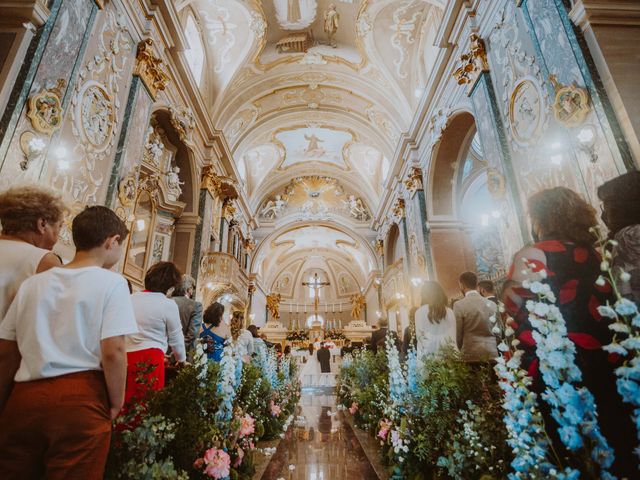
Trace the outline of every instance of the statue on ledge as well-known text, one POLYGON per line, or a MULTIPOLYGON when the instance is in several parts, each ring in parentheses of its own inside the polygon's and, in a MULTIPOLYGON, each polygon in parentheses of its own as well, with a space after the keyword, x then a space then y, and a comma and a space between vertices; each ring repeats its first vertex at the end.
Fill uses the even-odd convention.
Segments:
POLYGON ((280 317, 279 306, 281 299, 281 294, 277 293, 272 293, 267 296, 267 308, 271 314, 272 318, 277 321, 280 317))
POLYGON ((358 320, 362 312, 362 310, 365 304, 365 297, 360 294, 352 295, 350 299, 352 304, 352 308, 351 315, 354 320, 358 320))

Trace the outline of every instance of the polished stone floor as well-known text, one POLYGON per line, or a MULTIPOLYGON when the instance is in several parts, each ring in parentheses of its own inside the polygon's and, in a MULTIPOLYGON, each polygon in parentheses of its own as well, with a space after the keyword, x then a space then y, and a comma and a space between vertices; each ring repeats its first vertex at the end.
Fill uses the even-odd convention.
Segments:
POLYGON ((278 448, 261 480, 361 480, 378 480, 377 476, 349 425, 343 419, 342 413, 336 409, 335 398, 331 389, 303 389, 301 401, 297 409, 297 416, 278 448))

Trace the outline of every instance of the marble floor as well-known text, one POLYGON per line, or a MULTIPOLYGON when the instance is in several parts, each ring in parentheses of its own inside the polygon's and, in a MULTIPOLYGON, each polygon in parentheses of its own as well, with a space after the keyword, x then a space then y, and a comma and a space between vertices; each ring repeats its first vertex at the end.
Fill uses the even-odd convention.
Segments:
POLYGON ((377 476, 349 425, 344 420, 341 412, 336 409, 335 396, 331 388, 315 389, 303 389, 300 403, 297 409, 297 416, 271 460, 261 480, 378 480, 377 476))

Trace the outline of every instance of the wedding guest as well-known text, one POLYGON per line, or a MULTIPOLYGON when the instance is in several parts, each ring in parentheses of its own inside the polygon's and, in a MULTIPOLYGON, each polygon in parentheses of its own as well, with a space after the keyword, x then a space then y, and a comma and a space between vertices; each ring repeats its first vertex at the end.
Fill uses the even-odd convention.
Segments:
POLYGON ((618 281, 618 288, 622 295, 640 305, 640 171, 632 171, 607 182, 598 188, 598 195, 602 202, 602 219, 609 230, 609 237, 615 240, 617 244, 613 250, 613 265, 615 275, 619 277, 622 272, 626 272, 629 276, 628 281, 618 281))
POLYGON ((377 354, 378 347, 381 341, 384 343, 387 334, 388 328, 388 320, 386 317, 382 317, 377 321, 378 329, 373 331, 369 341, 369 346, 371 351, 377 354))
POLYGON ((180 364, 186 363, 186 351, 179 310, 177 304, 166 296, 167 292, 181 280, 182 276, 177 267, 171 262, 158 262, 149 268, 144 279, 145 290, 132 295, 131 297, 139 333, 127 337, 128 376, 127 381, 126 402, 143 399, 149 389, 160 390, 165 387, 165 353, 170 345, 175 360, 180 364), (142 382, 143 377, 146 381, 142 382))
POLYGON ((343 346, 341 349, 340 353, 343 358, 346 354, 352 353, 353 349, 351 346, 351 342, 349 339, 345 339, 343 346))
MULTIPOLYGON (((612 342, 612 333, 607 326, 611 321, 599 315, 598 306, 614 302, 610 284, 596 285, 600 272, 600 257, 593 247, 596 237, 590 229, 597 224, 596 211, 576 193, 564 187, 557 187, 537 193, 529 199, 528 207, 535 243, 522 249, 516 253, 505 284, 503 299, 507 312, 512 318, 519 349, 523 350, 522 366, 533 379, 532 388, 537 393, 544 392, 545 385, 538 367, 539 363, 526 301, 536 297, 522 285, 524 281, 541 280, 548 284, 557 299, 556 303, 565 321, 569 339, 576 345, 575 360, 582 373, 581 384, 588 388, 595 398, 601 431, 616 452, 616 460, 612 473, 635 479, 637 462, 632 455, 632 444, 627 440, 635 435, 631 420, 631 408, 623 402, 617 392, 614 370, 620 364, 616 355, 608 355, 601 347, 612 342)), ((557 425, 547 409, 543 408, 547 432, 560 456, 569 455, 562 446, 557 433, 557 425)))
POLYGON ((259 327, 253 324, 246 328, 251 334, 253 338, 253 353, 258 354, 261 349, 266 349, 267 347, 263 340, 260 338, 259 331, 259 327))
POLYGON ((2 232, 0 236, 0 320, 4 317, 21 283, 30 276, 63 264, 51 250, 57 241, 59 231, 67 211, 66 207, 59 195, 40 186, 24 186, 12 188, 0 194, 0 221, 2 225, 2 232))
POLYGON ((193 299, 196 283, 193 277, 184 274, 181 281, 176 285, 171 298, 177 304, 188 357, 192 356, 196 340, 202 327, 203 307, 201 303, 193 299))
POLYGON ((495 293, 495 287, 492 281, 488 280, 483 280, 478 282, 478 290, 481 295, 488 300, 491 301, 497 305, 498 303, 498 299, 495 293))
POLYGON ((231 332, 228 325, 223 322, 224 306, 218 302, 213 302, 205 311, 203 321, 203 330, 200 334, 200 338, 207 344, 205 350, 209 360, 217 362, 221 360, 226 340, 231 337, 231 332))
POLYGON ((138 331, 126 282, 122 276, 108 270, 122 258, 124 241, 129 233, 125 225, 109 208, 99 206, 87 208, 76 216, 72 225, 72 235, 76 248, 75 258, 63 268, 57 267, 31 277, 23 282, 0 327, 0 476, 6 480, 45 478, 102 480, 110 444, 111 422, 118 414, 123 404, 126 380, 125 336, 138 331))
POLYGON ((468 271, 462 273, 459 278, 460 290, 464 296, 453 305, 453 313, 455 314, 457 331, 456 335, 457 345, 460 350, 465 361, 472 362, 480 362, 496 358, 498 353, 496 337, 492 332, 492 325, 490 318, 497 312, 497 305, 481 296, 477 289, 478 285, 477 275, 473 272, 468 271))
POLYGON ((231 335, 234 340, 236 349, 245 362, 249 362, 250 358, 254 351, 253 337, 250 331, 244 328, 244 313, 240 311, 235 311, 232 315, 231 323, 230 327, 231 335))
POLYGON ((453 311, 447 307, 448 300, 444 291, 438 282, 428 281, 421 286, 421 296, 422 306, 415 312, 415 335, 417 343, 417 355, 420 362, 426 356, 436 356, 443 347, 450 346, 456 349, 456 318, 453 311))
POLYGON ((287 357, 291 355, 291 347, 290 345, 286 345, 283 353, 285 357, 287 357))

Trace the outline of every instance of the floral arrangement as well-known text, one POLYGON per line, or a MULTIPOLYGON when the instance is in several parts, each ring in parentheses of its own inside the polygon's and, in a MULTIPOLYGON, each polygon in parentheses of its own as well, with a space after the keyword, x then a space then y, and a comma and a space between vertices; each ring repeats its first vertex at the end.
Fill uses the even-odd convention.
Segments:
POLYGON ((220 363, 207 361, 201 347, 196 354, 193 364, 185 367, 161 391, 149 393, 144 407, 137 405, 117 420, 105 479, 117 479, 182 480, 198 478, 233 479, 251 479, 254 473, 253 454, 258 441, 280 437, 288 426, 300 394, 300 387, 295 374, 295 366, 285 362, 279 364, 276 356, 268 352, 261 358, 254 358, 251 363, 245 364, 228 343, 220 363), (270 380, 264 376, 265 367, 269 372, 270 380))
POLYGON ((346 335, 340 331, 331 329, 328 333, 327 331, 326 338, 336 341, 342 340, 343 341, 347 339, 346 335))
POLYGON ((308 331, 304 330, 295 330, 287 333, 286 340, 292 342, 296 341, 304 341, 309 339, 309 335, 308 331))

